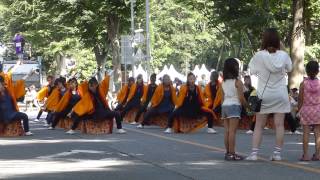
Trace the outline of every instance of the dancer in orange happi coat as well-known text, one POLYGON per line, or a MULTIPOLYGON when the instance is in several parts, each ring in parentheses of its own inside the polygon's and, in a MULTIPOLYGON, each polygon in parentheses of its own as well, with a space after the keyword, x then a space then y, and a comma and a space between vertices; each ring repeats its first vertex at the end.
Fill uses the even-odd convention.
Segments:
MULTIPOLYGON (((55 83, 54 83, 55 81, 53 76, 49 75, 47 78, 47 80, 48 84, 41 89, 39 91, 37 94, 37 98, 38 102, 45 102, 49 96, 50 96, 53 91, 53 90, 55 87, 55 83)), ((35 120, 37 122, 39 122, 41 116, 44 110, 42 107, 39 111, 37 116, 35 120)))
POLYGON ((172 133, 173 121, 174 123, 175 118, 180 117, 187 117, 196 118, 200 116, 206 116, 208 120, 208 128, 207 132, 213 134, 217 132, 213 129, 213 115, 214 117, 212 110, 211 110, 205 106, 205 99, 202 92, 200 87, 195 84, 196 77, 193 73, 189 73, 187 77, 187 84, 182 86, 179 92, 179 94, 177 104, 175 109, 170 115, 168 121, 168 126, 166 130, 165 129, 165 133, 172 133))
POLYGON ((17 121, 22 120, 25 133, 25 135, 32 135, 32 134, 29 130, 29 119, 27 115, 27 114, 20 112, 17 103, 17 99, 18 99, 22 98, 25 94, 25 87, 24 83, 25 79, 26 79, 34 73, 33 69, 30 73, 25 76, 20 80, 19 80, 14 83, 13 82, 11 78, 11 72, 8 74, 2 73, 0 77, 0 121, 6 123, 4 124, 8 124, 14 121, 17 121))
POLYGON ((137 126, 137 128, 143 128, 145 124, 149 124, 148 123, 152 117, 163 114, 168 113, 166 114, 171 114, 177 102, 176 90, 175 89, 172 84, 170 77, 168 75, 164 75, 162 79, 163 83, 158 86, 155 91, 152 97, 151 102, 151 108, 145 113, 143 121, 140 125, 137 126))
POLYGON ((47 118, 46 119, 46 123, 45 125, 46 127, 51 126, 51 125, 53 121, 53 114, 61 99, 63 97, 67 90, 66 78, 62 77, 56 79, 56 83, 55 81, 56 87, 48 98, 45 105, 44 106, 48 112, 47 118))
POLYGON ((142 113, 146 111, 149 104, 157 87, 156 80, 156 74, 152 74, 150 77, 150 83, 147 87, 147 89, 146 93, 143 93, 143 96, 140 105, 140 107, 135 117, 135 120, 133 124, 137 123, 139 120, 142 114, 142 113))
POLYGON ((129 94, 130 90, 132 86, 135 82, 135 79, 132 77, 130 77, 127 84, 123 86, 122 87, 117 95, 117 99, 118 103, 117 107, 114 109, 117 111, 121 111, 124 107, 127 101, 129 94))
POLYGON ((130 91, 127 100, 126 105, 125 103, 123 110, 122 108, 121 114, 122 118, 125 117, 125 116, 128 112, 134 108, 139 108, 141 101, 142 97, 147 95, 145 95, 147 92, 147 87, 143 82, 143 78, 141 74, 137 76, 137 80, 135 84, 134 83, 130 89, 130 91))
POLYGON ((213 110, 214 114, 215 114, 215 118, 219 118, 216 116, 221 113, 222 96, 223 96, 221 84, 219 81, 219 73, 216 71, 211 72, 210 81, 205 87, 204 93, 204 97, 206 98, 206 107, 213 110))
POLYGON ((78 83, 76 78, 71 78, 68 82, 68 89, 67 91, 61 99, 59 103, 55 109, 53 116, 53 118, 52 125, 48 128, 53 130, 58 123, 60 119, 65 118, 66 118, 68 114, 70 117, 72 109, 81 99, 86 91, 88 91, 88 83, 86 82, 84 82, 78 86, 78 83))
POLYGON ((117 111, 113 111, 109 108, 108 103, 106 97, 108 93, 109 89, 109 83, 110 77, 106 76, 103 81, 99 83, 95 78, 91 78, 88 83, 88 88, 87 92, 81 99, 73 108, 71 114, 71 119, 73 120, 73 124, 71 128, 66 134, 74 134, 75 130, 78 126, 81 120, 103 120, 112 118, 115 118, 117 126, 118 133, 122 134, 127 132, 122 129, 122 119, 120 113, 117 111))

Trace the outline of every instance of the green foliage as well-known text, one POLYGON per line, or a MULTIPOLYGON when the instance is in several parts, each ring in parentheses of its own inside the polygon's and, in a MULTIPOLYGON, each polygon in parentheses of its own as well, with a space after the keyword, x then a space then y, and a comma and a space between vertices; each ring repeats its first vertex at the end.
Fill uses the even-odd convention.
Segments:
POLYGON ((188 6, 175 0, 158 0, 152 3, 151 11, 152 27, 152 53, 153 59, 152 64, 154 68, 161 67, 165 64, 173 64, 183 72, 186 66, 186 60, 192 65, 202 63, 206 63, 211 67, 213 67, 212 59, 215 59, 214 54, 217 55, 218 49, 216 45, 220 45, 217 39, 215 31, 207 28, 207 19, 201 15, 199 11, 193 9, 192 6, 188 6))
MULTIPOLYGON (((150 0, 152 54, 153 60, 151 64, 153 68, 161 68, 166 64, 173 64, 183 73, 187 65, 191 68, 196 64, 204 63, 210 68, 216 68, 219 59, 223 60, 230 56, 237 57, 247 63, 260 46, 261 42, 261 34, 266 27, 277 27, 285 47, 289 50, 292 26, 292 0, 150 0)), ((18 31, 22 31, 28 42, 32 44, 35 55, 40 55, 44 57, 46 69, 55 71, 55 54, 60 53, 66 56, 73 56, 78 62, 79 68, 85 76, 90 76, 95 69, 95 63, 102 59, 107 61, 106 67, 110 68, 117 61, 112 61, 114 41, 118 40, 121 34, 130 34, 130 0, 124 0, 16 0, 0 0, 0 42, 10 42, 14 34, 18 31), (120 22, 111 27, 110 19, 114 22, 120 22), (115 30, 119 25, 118 32, 109 32, 115 30)), ((319 48, 320 32, 320 0, 305 0, 305 30, 307 38, 306 61, 320 58, 319 48)), ((145 19, 145 0, 137 0, 135 9, 136 13, 136 28, 139 23, 144 29, 145 19)))

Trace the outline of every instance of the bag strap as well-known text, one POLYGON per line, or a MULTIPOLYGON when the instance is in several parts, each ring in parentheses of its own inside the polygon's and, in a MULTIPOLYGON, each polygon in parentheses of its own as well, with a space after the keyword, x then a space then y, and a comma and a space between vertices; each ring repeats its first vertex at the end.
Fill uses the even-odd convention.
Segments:
POLYGON ((272 72, 270 72, 266 83, 262 93, 261 95, 261 99, 263 97, 264 93, 270 79, 271 73, 272 72))

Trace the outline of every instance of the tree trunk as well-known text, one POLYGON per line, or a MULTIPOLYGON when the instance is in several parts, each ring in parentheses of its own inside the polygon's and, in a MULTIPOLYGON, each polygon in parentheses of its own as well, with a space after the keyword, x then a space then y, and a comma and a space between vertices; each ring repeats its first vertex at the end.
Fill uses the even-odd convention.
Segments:
POLYGON ((119 88, 120 90, 121 82, 121 73, 120 54, 120 49, 119 34, 119 30, 120 20, 117 14, 111 14, 107 16, 107 29, 108 37, 111 43, 112 57, 112 63, 114 72, 113 73, 114 80, 115 86, 115 88, 116 92, 119 88))
POLYGON ((304 68, 304 60, 305 44, 304 23, 304 18, 303 14, 304 6, 304 0, 293 0, 293 26, 291 38, 291 56, 293 63, 293 70, 290 76, 290 88, 299 87, 299 85, 302 81, 303 80, 304 68))
POLYGON ((304 12, 305 26, 305 36, 306 40, 305 41, 307 46, 312 44, 311 38, 312 40, 311 29, 312 31, 311 22, 311 13, 309 8, 310 4, 310 0, 305 0, 304 8, 304 12))
POLYGON ((240 58, 242 51, 243 44, 242 37, 242 33, 240 29, 239 31, 239 46, 236 57, 240 59, 240 58))
POLYGON ((105 49, 101 49, 97 44, 94 48, 94 52, 97 63, 98 69, 97 67, 98 71, 97 73, 98 79, 99 83, 104 78, 105 70, 106 59, 107 55, 107 51, 105 49))
POLYGON ((67 69, 66 71, 66 64, 64 54, 60 52, 58 52, 55 54, 56 66, 55 76, 58 77, 62 75, 62 76, 66 75, 67 71, 66 73, 67 69))

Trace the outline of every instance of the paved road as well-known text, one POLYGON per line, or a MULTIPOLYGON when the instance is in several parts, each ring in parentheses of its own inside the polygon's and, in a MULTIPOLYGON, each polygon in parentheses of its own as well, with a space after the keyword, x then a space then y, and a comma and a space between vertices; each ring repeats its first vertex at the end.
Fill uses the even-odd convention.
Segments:
MULTIPOLYGON (((122 135, 116 134, 95 136, 82 134, 66 135, 62 129, 51 131, 45 129, 40 124, 31 121, 32 131, 36 134, 32 137, 0 138, 0 179, 75 179, 79 180, 84 179, 138 180, 145 179, 160 180, 164 179, 181 180, 193 179, 202 180, 227 180, 231 179, 244 180, 250 179, 273 180, 281 179, 300 180, 320 179, 320 162, 310 162, 304 163, 297 161, 301 154, 301 136, 293 135, 286 135, 283 155, 284 161, 280 162, 271 162, 267 160, 273 148, 274 142, 273 130, 265 131, 261 160, 257 162, 242 161, 238 162, 227 162, 223 160, 223 128, 216 128, 220 132, 215 135, 206 134, 204 130, 191 134, 177 134, 167 135, 162 133, 162 129, 155 127, 147 127, 141 131, 130 125, 124 125, 129 133, 122 135)), ((246 135, 244 131, 239 131, 237 138, 237 150, 245 155, 250 151, 251 135, 246 135)), ((33 117, 34 113, 29 114, 33 117)))

